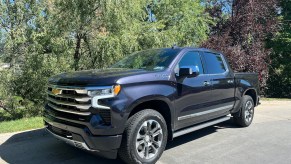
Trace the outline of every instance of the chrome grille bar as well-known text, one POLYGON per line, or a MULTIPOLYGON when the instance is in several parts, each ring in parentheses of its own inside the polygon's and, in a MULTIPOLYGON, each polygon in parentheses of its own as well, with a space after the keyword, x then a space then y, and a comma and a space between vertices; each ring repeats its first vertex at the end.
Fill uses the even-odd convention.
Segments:
POLYGON ((55 104, 70 106, 75 107, 82 110, 89 110, 89 109, 91 106, 91 104, 79 104, 71 102, 58 100, 50 98, 49 96, 47 99, 47 100, 54 103, 55 104))
POLYGON ((66 98, 73 99, 79 102, 88 102, 88 101, 92 99, 89 97, 83 96, 79 96, 67 94, 62 94, 56 95, 54 94, 50 91, 48 91, 48 95, 60 98, 66 98))
POLYGON ((49 88, 55 88, 68 91, 74 91, 78 94, 86 94, 86 96, 88 91, 86 89, 76 88, 71 88, 67 87, 69 88, 54 86, 49 86, 49 88))
POLYGON ((48 106, 54 109, 55 110, 68 113, 82 115, 82 116, 86 116, 90 115, 90 112, 82 112, 72 111, 65 108, 58 107, 50 103, 48 103, 48 106))

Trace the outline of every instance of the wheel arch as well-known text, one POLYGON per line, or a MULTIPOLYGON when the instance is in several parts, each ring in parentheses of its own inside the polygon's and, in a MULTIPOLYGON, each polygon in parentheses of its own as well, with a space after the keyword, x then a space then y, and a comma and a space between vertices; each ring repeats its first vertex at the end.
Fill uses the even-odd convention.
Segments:
POLYGON ((233 116, 234 115, 240 116, 241 114, 241 110, 243 103, 242 105, 242 100, 243 96, 247 95, 251 97, 254 103, 254 106, 257 106, 258 101, 257 98, 257 92, 255 88, 248 88, 246 89, 242 92, 240 92, 238 98, 239 96, 239 101, 236 102, 238 103, 236 103, 233 111, 232 112, 233 116))
POLYGON ((152 97, 145 97, 136 101, 131 107, 129 111, 130 115, 129 113, 128 119, 133 115, 136 113, 145 109, 152 109, 160 113, 164 118, 166 122, 168 131, 168 137, 169 139, 173 139, 173 130, 174 124, 173 120, 174 114, 174 110, 170 100, 168 98, 160 96, 152 97))
POLYGON ((242 96, 246 95, 250 96, 253 100, 255 107, 257 104, 257 93, 256 89, 252 88, 248 88, 250 89, 245 90, 242 96))

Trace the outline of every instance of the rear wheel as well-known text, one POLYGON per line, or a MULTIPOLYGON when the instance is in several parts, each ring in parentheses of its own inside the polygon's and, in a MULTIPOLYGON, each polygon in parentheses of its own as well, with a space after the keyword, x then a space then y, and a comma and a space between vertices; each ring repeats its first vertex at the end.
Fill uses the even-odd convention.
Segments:
POLYGON ((163 152, 165 148, 167 141, 167 128, 166 123, 162 115, 156 111, 151 109, 147 109, 139 112, 130 117, 127 123, 125 131, 123 135, 122 143, 119 151, 119 155, 122 160, 127 163, 155 163, 159 159, 163 152))
POLYGON ((248 95, 244 95, 242 99, 242 110, 241 108, 240 114, 234 114, 233 116, 235 123, 239 125, 240 126, 245 127, 249 126, 252 122, 254 115, 254 103, 253 99, 249 96, 248 95))

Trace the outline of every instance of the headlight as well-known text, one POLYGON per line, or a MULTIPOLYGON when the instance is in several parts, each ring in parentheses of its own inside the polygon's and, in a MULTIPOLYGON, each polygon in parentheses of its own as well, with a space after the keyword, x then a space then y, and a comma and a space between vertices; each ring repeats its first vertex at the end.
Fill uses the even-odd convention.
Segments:
POLYGON ((88 91, 88 95, 91 97, 104 95, 108 95, 112 94, 112 89, 110 88, 106 89, 102 89, 98 90, 88 91))
POLYGON ((119 94, 120 90, 121 90, 121 86, 120 85, 116 85, 114 86, 106 87, 98 89, 90 90, 89 89, 88 94, 91 98, 92 96, 92 106, 96 108, 106 109, 110 109, 109 107, 102 105, 101 105, 97 102, 101 99, 111 98, 119 94))
POLYGON ((103 88, 95 90, 89 91, 88 90, 88 95, 91 97, 99 96, 110 95, 114 96, 118 95, 119 91, 120 93, 121 87, 120 85, 115 85, 115 86, 103 88))

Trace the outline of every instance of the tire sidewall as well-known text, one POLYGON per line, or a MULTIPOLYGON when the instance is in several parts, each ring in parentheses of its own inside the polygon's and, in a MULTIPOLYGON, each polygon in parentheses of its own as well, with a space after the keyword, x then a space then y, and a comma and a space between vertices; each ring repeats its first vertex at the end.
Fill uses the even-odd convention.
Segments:
POLYGON ((141 116, 141 118, 136 122, 138 123, 134 124, 135 128, 134 127, 133 133, 130 138, 131 142, 130 147, 132 151, 131 150, 131 155, 135 160, 138 163, 154 163, 159 159, 163 152, 165 148, 167 141, 167 128, 165 120, 162 117, 159 113, 154 112, 150 113, 151 114, 141 116), (146 120, 153 120, 157 121, 160 125, 162 129, 163 134, 163 138, 161 146, 157 154, 152 158, 147 160, 145 159, 140 158, 136 150, 136 142, 137 134, 139 131, 139 129, 146 120))
POLYGON ((243 121, 246 126, 248 126, 252 123, 254 116, 254 104, 253 99, 249 96, 244 96, 244 99, 242 109, 242 113, 241 113, 243 121), (246 121, 245 116, 245 111, 247 110, 246 106, 247 102, 251 102, 252 104, 252 111, 253 109, 252 117, 250 121, 246 121))

